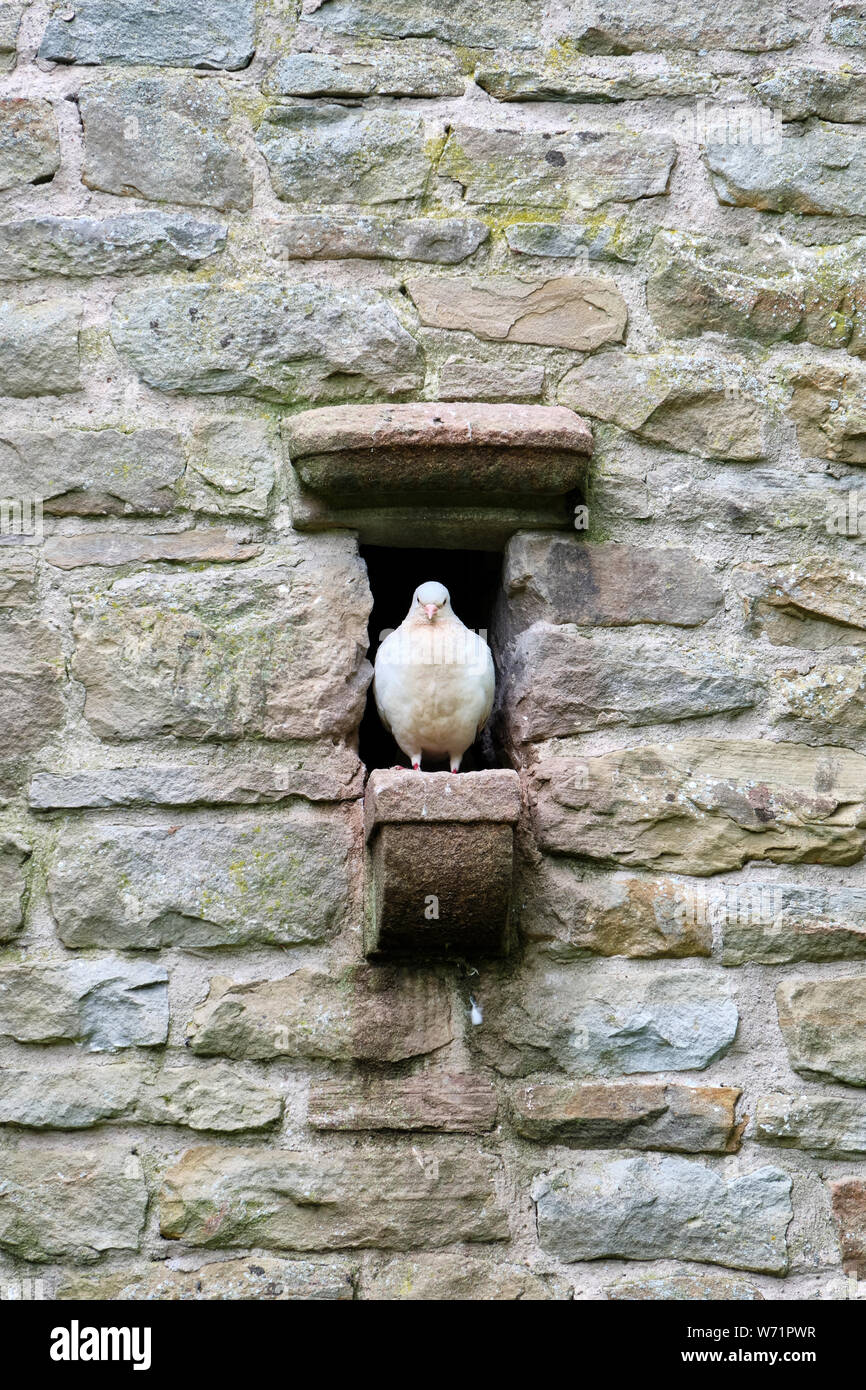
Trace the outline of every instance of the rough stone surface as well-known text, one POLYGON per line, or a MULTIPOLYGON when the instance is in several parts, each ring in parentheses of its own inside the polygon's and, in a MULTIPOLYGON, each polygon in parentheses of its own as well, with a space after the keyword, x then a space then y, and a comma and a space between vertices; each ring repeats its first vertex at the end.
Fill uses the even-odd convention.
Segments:
POLYGON ((757 9, 747 0, 735 0, 721 11, 709 0, 672 0, 661 15, 649 14, 641 0, 608 0, 601 6, 581 0, 572 7, 567 33, 582 51, 590 53, 617 53, 673 49, 702 50, 718 48, 758 53, 787 47, 808 34, 808 23, 792 14, 792 7, 783 0, 771 0, 757 9))
POLYGON ((67 1259, 79 1264, 93 1263, 107 1250, 138 1250, 146 1216, 148 1194, 140 1159, 132 1151, 107 1150, 103 1145, 97 1153, 74 1150, 4 1150, 0 1156, 0 1180, 3 1186, 3 1201, 0 1210, 0 1249, 21 1258, 38 1262, 67 1259))
POLYGON ((777 1168, 763 1167, 725 1181, 721 1174, 701 1163, 684 1159, 635 1157, 605 1161, 593 1158, 539 1178, 533 1186, 541 1248, 566 1262, 613 1257, 631 1259, 680 1258, 752 1271, 784 1274, 788 1264, 786 1231, 792 1217, 790 1177, 777 1168))
POLYGON ((866 1150, 866 1103, 860 1100, 808 1095, 793 1096, 776 1093, 760 1097, 756 1105, 753 1132, 756 1140, 774 1146, 803 1149, 824 1157, 845 1159, 862 1157, 866 1150))
POLYGON ((536 623, 518 638, 511 657, 507 681, 501 695, 512 738, 517 744, 586 732, 614 723, 636 726, 694 718, 755 706, 761 698, 762 682, 745 674, 708 653, 678 654, 657 643, 634 641, 626 649, 612 648, 605 638, 582 637, 573 627, 536 623))
POLYGON ((531 53, 524 58, 509 54, 507 65, 503 63, 500 55, 480 64, 473 77, 479 86, 500 101, 628 101, 658 97, 685 97, 712 90, 712 78, 698 67, 662 60, 649 68, 639 61, 638 66, 631 57, 566 56, 561 48, 555 48, 545 53, 542 59, 531 53))
POLYGON ((126 432, 110 429, 72 429, 45 432, 3 431, 0 435, 0 491, 5 496, 14 496, 24 476, 35 493, 43 497, 44 513, 58 515, 158 515, 174 508, 177 485, 184 471, 184 458, 178 437, 168 429, 149 429, 126 432))
POLYGON ((43 183, 52 179, 60 164, 60 150, 56 118, 52 104, 48 100, 4 97, 0 99, 0 190, 32 183, 43 183))
POLYGON ((692 909, 694 900, 685 884, 669 878, 642 878, 622 872, 589 878, 573 861, 547 857, 519 884, 520 924, 523 937, 556 960, 582 959, 588 956, 665 957, 707 956, 712 952, 712 920, 708 913, 692 909))
POLYGON ((607 1288, 607 1299, 616 1301, 763 1301, 764 1295, 759 1289, 742 1279, 728 1278, 707 1274, 696 1274, 644 1279, 625 1279, 607 1288))
POLYGON ((746 373, 736 361, 727 366, 693 353, 685 357, 663 354, 638 358, 629 354, 609 354, 571 369, 560 381, 557 394, 561 403, 635 433, 643 440, 707 457, 749 461, 763 457, 767 451, 767 411, 755 394, 746 373))
POLYGON ((707 145, 705 157, 714 190, 721 203, 780 212, 841 216, 866 214, 866 137, 844 125, 817 122, 814 128, 796 136, 759 144, 739 144, 731 142, 707 145))
POLYGON ((364 808, 365 832, 369 838, 376 827, 387 824, 458 822, 464 824, 487 822, 514 824, 520 815, 521 796, 519 779, 513 771, 499 770, 462 774, 459 783, 451 783, 450 773, 422 773, 417 776, 406 776, 404 769, 377 769, 371 775, 366 787, 364 808))
POLYGON ((85 716, 97 734, 125 739, 169 733, 188 738, 234 740, 246 735, 273 740, 338 735, 357 727, 370 670, 364 657, 369 600, 365 575, 350 545, 339 537, 331 538, 329 585, 339 604, 322 604, 322 573, 310 549, 296 543, 239 570, 207 569, 196 575, 131 575, 81 601, 76 614, 74 672, 86 688, 85 716))
POLYGON ((200 9, 191 8, 184 0, 162 0, 135 14, 123 0, 76 0, 74 15, 58 10, 53 14, 41 40, 39 57, 61 63, 92 64, 135 64, 212 69, 240 69, 248 66, 255 48, 255 6, 252 0, 217 0, 200 9))
POLYGON ((189 1032, 193 1053, 265 1060, 282 1057, 320 1058, 334 1061, 355 1060, 394 1062, 436 1051, 451 1041, 453 1032, 449 993, 442 977, 427 971, 389 966, 354 966, 335 977, 305 966, 286 978, 235 984, 221 976, 214 979, 207 999, 195 1012, 189 1032))
POLYGON ((60 1300, 124 1301, 352 1301, 356 1270, 349 1264, 286 1260, 257 1254, 254 1258, 212 1261, 194 1270, 172 1268, 170 1263, 149 1266, 144 1269, 93 1274, 71 1273, 57 1286, 56 1297, 60 1300))
POLYGON ((776 999, 780 1026, 793 1069, 802 1075, 812 1078, 840 1081, 854 1086, 866 1086, 866 1032, 863 1021, 866 1016, 866 975, 827 979, 785 979, 776 989, 776 999))
POLYGON ((265 283, 238 289, 213 290, 203 285, 160 292, 145 290, 126 292, 115 299, 111 331, 114 344, 147 384, 163 391, 246 395, 294 404, 349 400, 371 395, 402 393, 419 387, 422 356, 417 342, 403 326, 389 303, 375 292, 347 292, 311 284, 281 285, 265 283))
POLYGON ((750 892, 746 886, 722 896, 718 917, 723 925, 723 964, 735 966, 751 962, 769 965, 800 961, 818 962, 866 957, 866 891, 850 888, 830 889, 785 883, 756 887, 750 892))
POLYGON ((203 530, 197 531, 150 535, 97 532, 79 534, 73 537, 59 536, 51 538, 45 545, 43 553, 47 562, 61 569, 69 570, 89 566, 115 567, 156 561, 214 563, 244 561, 261 554, 262 546, 242 544, 230 537, 224 530, 203 530))
POLYGON ((365 1155, 339 1151, 318 1155, 287 1150, 202 1148, 190 1150, 167 1173, 158 1198, 162 1236, 196 1246, 223 1248, 253 1244, 266 1249, 335 1250, 372 1246, 387 1249, 407 1249, 418 1243, 433 1248, 458 1240, 484 1242, 508 1237, 506 1213, 497 1205, 493 1189, 494 1163, 489 1159, 438 1151, 419 1160, 414 1154, 365 1155))
POLYGON ((423 195, 431 172, 431 162, 423 119, 396 111, 359 111, 341 105, 275 107, 258 129, 257 142, 267 162, 276 196, 287 202, 380 205, 423 195))
POLYGON ((861 1279, 866 1273, 866 1181, 853 1177, 829 1183, 833 1214, 840 1243, 843 1269, 861 1279))
POLYGON ((244 160, 230 137, 230 103, 219 86, 193 79, 140 78, 133 81, 94 84, 82 90, 78 99, 84 125, 85 154, 84 181, 90 188, 120 195, 221 209, 249 209, 252 199, 252 178, 244 160))
POLYGON ((764 634, 771 644, 819 650, 857 646, 866 641, 866 575, 861 568, 838 563, 819 555, 785 565, 745 565, 740 572, 747 619, 752 631, 764 634))
POLYGON ((616 287, 603 281, 566 276, 541 282, 503 280, 472 282, 436 278, 408 280, 408 288, 423 324, 441 328, 470 331, 483 340, 523 342, 588 351, 624 338, 627 316, 626 304, 616 287))
POLYGON ((348 258, 402 260, 447 264, 459 263, 472 254, 488 238, 489 230, 484 223, 472 218, 423 218, 409 219, 367 216, 347 216, 308 214, 274 223, 270 241, 275 253, 287 259, 331 260, 348 258))
POLYGON ((501 367, 491 364, 455 357, 446 360, 440 369, 438 394, 442 401, 466 401, 511 402, 538 399, 544 389, 545 375, 543 366, 520 368, 501 367))
POLYGON ((14 305, 7 302, 0 304, 0 394, 15 397, 58 395, 77 390, 80 384, 79 341, 81 308, 73 302, 60 298, 42 300, 32 304, 14 305))
POLYGON ((859 742, 866 730, 866 661, 860 660, 850 664, 830 665, 815 668, 805 676, 781 671, 774 682, 773 697, 773 717, 776 722, 791 730, 795 737, 818 738, 828 742, 859 742))
POLYGON ((314 1129, 352 1131, 375 1130, 456 1132, 480 1133, 493 1129, 498 1101, 490 1082, 469 1075, 433 1073, 400 1081, 388 1081, 371 1076, 361 1083, 356 1079, 318 1083, 311 1090, 308 1106, 308 1122, 314 1129))
POLYGON ((532 11, 528 14, 522 0, 498 0, 481 12, 471 0, 454 0, 446 6, 431 7, 422 0, 378 0, 374 7, 363 0, 326 0, 315 16, 327 32, 381 38, 433 37, 452 43, 482 48, 505 44, 519 48, 533 46, 537 32, 537 21, 532 11))
POLYGON ((0 941, 9 941, 19 932, 24 920, 25 897, 27 886, 26 867, 31 856, 31 847, 21 839, 10 835, 3 835, 0 839, 0 941))
POLYGON ((183 214, 172 215, 151 211, 104 219, 50 216, 23 218, 0 224, 0 281, 27 281, 45 275, 79 277, 195 268, 225 247, 225 229, 217 223, 200 221, 183 214))
POLYGON ((740 867, 749 860, 766 859, 780 863, 853 864, 866 851, 866 827, 863 796, 866 759, 848 750, 762 741, 684 740, 664 746, 643 746, 579 760, 552 756, 537 766, 532 797, 536 835, 542 848, 556 853, 580 855, 621 866, 706 875, 740 867))
POLYGON ((252 1081, 222 1063, 203 1067, 167 1067, 154 1077, 148 1077, 142 1067, 128 1063, 115 1063, 95 1069, 74 1066, 56 1067, 49 1072, 1 1070, 0 1075, 0 1123, 36 1129, 78 1129, 117 1120, 186 1127, 194 1130, 230 1133, 273 1127, 282 1114, 282 1099, 272 1087, 252 1081))
POLYGON ((779 110, 784 120, 801 120, 814 115, 831 122, 862 122, 866 117, 866 73, 842 69, 806 66, 784 68, 764 76, 756 85, 756 90, 763 104, 779 110))
POLYGON ((692 627, 707 621, 719 611, 723 595, 708 570, 686 550, 646 548, 611 542, 587 543, 572 537, 525 533, 515 537, 506 550, 503 581, 514 622, 524 628, 535 622, 611 627, 647 623, 692 627))
POLYGON ((15 66, 15 60, 17 37, 22 16, 26 7, 24 0, 13 0, 10 4, 5 2, 0 5, 0 72, 10 71, 15 66))
POLYGON ((285 945, 320 942, 333 936, 344 920, 348 904, 351 843, 349 827, 342 822, 300 812, 286 816, 197 824, 186 819, 182 825, 75 824, 63 832, 49 870, 48 893, 59 936, 67 946, 96 946, 151 950, 168 944, 185 947, 234 946, 251 942, 285 945))
POLYGON ((202 422, 194 432, 184 490, 187 500, 195 510, 220 515, 262 518, 267 515, 274 487, 278 465, 275 436, 265 421, 227 417, 202 422))
POLYGON ((829 43, 853 47, 866 47, 866 25, 860 3, 834 4, 826 29, 826 37, 829 43))
POLYGON ((724 984, 696 971, 653 971, 612 984, 601 984, 602 977, 578 967, 563 967, 539 960, 496 989, 495 1006, 488 1009, 489 1022, 480 1032, 476 1043, 485 1059, 508 1075, 523 1075, 545 1069, 563 1071, 573 1076, 600 1077, 646 1072, 702 1069, 727 1051, 737 1030, 738 1011, 724 984))
POLYGON ((852 464, 866 464, 866 408, 864 404, 866 373, 842 371, 826 365, 813 363, 794 370, 792 395, 788 412, 796 425, 798 441, 805 454, 852 464))
POLYGON ((554 209, 596 209, 610 202, 631 202, 665 193, 676 156, 676 145, 670 138, 623 130, 604 132, 577 131, 568 133, 507 130, 458 125, 451 130, 438 165, 438 173, 462 185, 466 203, 554 209))
POLYGON ((396 1259, 377 1267, 363 1279, 361 1297, 366 1300, 383 1301, 545 1301, 570 1297, 562 1281, 534 1273, 522 1265, 510 1265, 499 1258, 491 1261, 461 1254, 444 1253, 421 1255, 414 1259, 396 1259))
POLYGON ((147 963, 79 958, 58 966, 14 965, 0 967, 0 1035, 25 1043, 84 1041, 91 1052, 112 1051, 131 1046, 154 1047, 166 1042, 169 1016, 166 969, 147 963))
POLYGON ((281 58, 268 75, 266 89, 276 95, 295 97, 364 97, 373 95, 426 97, 463 95, 466 79, 455 56, 446 52, 438 53, 409 40, 395 45, 359 46, 354 50, 332 53, 296 52, 281 58))
POLYGON ((740 1092, 735 1088, 647 1084, 576 1085, 571 1083, 545 1083, 526 1086, 511 1096, 511 1119, 518 1133, 532 1141, 570 1145, 580 1148, 624 1147, 682 1152, 731 1152, 739 1148, 740 1136, 734 1113, 740 1092))

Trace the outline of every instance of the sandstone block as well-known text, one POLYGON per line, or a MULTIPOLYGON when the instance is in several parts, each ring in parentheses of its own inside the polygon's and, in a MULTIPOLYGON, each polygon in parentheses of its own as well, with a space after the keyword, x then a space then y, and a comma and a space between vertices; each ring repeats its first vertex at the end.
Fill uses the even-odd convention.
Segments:
POLYGON ((60 151, 57 124, 52 104, 48 100, 13 97, 0 98, 0 190, 31 183, 43 183, 52 179, 60 164, 60 151))
POLYGON ((212 0, 202 9, 191 8, 185 0, 165 0, 137 13, 123 0, 76 0, 75 13, 70 16, 60 11, 53 13, 40 43, 39 56, 54 62, 84 64, 139 64, 210 69, 242 69, 250 63, 255 47, 255 0, 212 0))
POLYGON ((777 986, 776 995, 779 1023, 793 1069, 804 1076, 860 1086, 866 1085, 866 975, 827 979, 785 979, 777 986))
POLYGON ((94 960, 81 958, 62 965, 11 965, 0 968, 0 1034, 20 1042, 45 1043, 63 1041, 84 1041, 91 1052, 111 1051, 130 1046, 152 1047, 166 1043, 169 1017, 166 969, 150 964, 117 960, 94 960))
POLYGON ((80 385, 79 350, 80 306, 66 299, 43 299, 32 304, 13 305, 7 302, 0 305, 0 394, 15 397, 58 395, 77 390, 80 385))
POLYGON ((148 1194, 140 1160, 134 1153, 103 1149, 98 1152, 66 1151, 4 1150, 0 1158, 0 1181, 3 1187, 3 1201, 0 1207, 0 1248, 18 1258, 40 1262, 68 1259, 81 1264, 92 1263, 108 1250, 138 1250, 147 1212, 148 1194))
POLYGON ((735 1121, 735 1106, 741 1092, 735 1088, 632 1083, 588 1085, 565 1083, 530 1084, 511 1095, 512 1122, 520 1136, 540 1143, 572 1145, 579 1148, 621 1147, 682 1152, 734 1152, 740 1145, 740 1128, 735 1121))
POLYGON ((225 247, 226 230, 217 223, 199 221, 189 216, 151 211, 103 219, 52 215, 19 219, 0 225, 0 281, 29 281, 43 275, 82 277, 196 268, 225 247))
POLYGON ((0 490, 4 496, 16 496, 24 477, 36 495, 43 496, 46 515, 147 515, 168 513, 175 505, 177 485, 184 469, 184 458, 178 437, 167 429, 144 429, 127 433, 111 429, 58 428, 48 432, 6 431, 0 435, 0 490))
POLYGON ((350 1131, 383 1130, 481 1133, 493 1129, 498 1101, 492 1085, 483 1078, 468 1075, 428 1072, 416 1077, 392 1080, 378 1077, 358 1078, 320 1082, 311 1088, 308 1109, 308 1122, 314 1129, 350 1131))
POLYGON ((621 294, 612 283, 575 276, 565 276, 541 282, 516 281, 508 279, 470 282, 457 279, 410 279, 406 284, 424 325, 467 331, 484 340, 532 343, 589 352, 606 343, 623 341, 628 313, 621 294))
POLYGON ((431 158, 423 119, 390 110, 369 111, 321 103, 315 106, 290 106, 273 108, 259 128, 256 141, 266 160, 275 194, 286 202, 322 204, 384 204, 422 196, 431 174, 431 158))

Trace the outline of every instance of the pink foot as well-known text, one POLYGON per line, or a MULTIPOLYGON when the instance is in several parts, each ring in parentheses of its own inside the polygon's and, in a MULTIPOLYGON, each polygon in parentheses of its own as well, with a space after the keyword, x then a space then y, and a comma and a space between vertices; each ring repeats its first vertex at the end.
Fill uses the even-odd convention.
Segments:
POLYGON ((420 770, 420 763, 416 762, 413 762, 412 766, 414 771, 415 770, 420 770))

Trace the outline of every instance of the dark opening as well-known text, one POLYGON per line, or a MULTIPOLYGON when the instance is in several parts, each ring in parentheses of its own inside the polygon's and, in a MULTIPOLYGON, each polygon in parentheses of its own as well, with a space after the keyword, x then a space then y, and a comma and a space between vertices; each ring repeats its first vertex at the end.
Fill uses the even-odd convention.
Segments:
MULTIPOLYGON (((418 585, 429 580, 440 581, 449 591, 453 610, 467 627, 488 632, 501 576, 502 554, 486 551, 430 549, 406 549, 376 546, 360 546, 360 553, 366 564, 374 601, 369 626, 369 660, 374 662, 382 632, 399 627, 408 612, 413 594, 418 585)), ((359 754, 368 771, 400 765, 409 767, 408 760, 382 725, 377 712, 371 686, 359 733, 359 754)), ((474 771, 496 765, 488 740, 484 749, 479 739, 462 759, 461 770, 474 771)), ((449 764, 424 758, 424 771, 447 770, 449 764)))

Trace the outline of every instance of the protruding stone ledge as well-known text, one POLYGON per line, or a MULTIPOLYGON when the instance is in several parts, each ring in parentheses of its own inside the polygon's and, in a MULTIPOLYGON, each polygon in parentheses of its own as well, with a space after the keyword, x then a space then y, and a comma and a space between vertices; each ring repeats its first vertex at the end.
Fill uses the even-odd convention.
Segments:
POLYGON ((460 774, 378 770, 370 775, 365 798, 365 827, 368 844, 367 868, 368 902, 365 926, 365 949, 367 956, 432 956, 501 955, 508 950, 513 868, 514 826, 521 810, 519 774, 507 770, 460 774))
POLYGON ((318 530, 342 525, 358 530, 364 543, 440 544, 485 543, 498 548, 515 530, 560 528, 572 522, 571 498, 581 493, 592 445, 591 429, 582 418, 564 407, 456 402, 435 402, 398 405, 340 406, 312 410, 283 421, 283 435, 291 470, 293 520, 297 529, 318 530))

